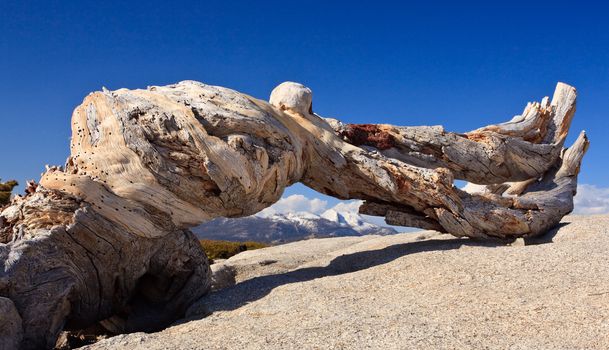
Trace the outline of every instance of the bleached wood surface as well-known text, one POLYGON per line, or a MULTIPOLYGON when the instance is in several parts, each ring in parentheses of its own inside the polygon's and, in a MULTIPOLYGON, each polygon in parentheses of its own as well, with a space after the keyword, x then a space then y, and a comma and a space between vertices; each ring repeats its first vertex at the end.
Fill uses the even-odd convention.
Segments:
POLYGON ((98 321, 115 332, 161 327, 180 315, 186 306, 209 290, 209 271, 206 258, 193 235, 184 230, 218 216, 237 217, 253 214, 277 202, 286 187, 299 181, 318 191, 342 199, 365 199, 361 212, 386 217, 387 223, 434 229, 458 236, 510 238, 543 234, 572 209, 580 163, 589 143, 583 132, 569 150, 562 149, 575 111, 576 91, 570 86, 559 83, 553 98, 527 105, 523 114, 508 122, 461 134, 446 132, 440 127, 403 127, 379 124, 351 125, 313 114, 311 90, 299 84, 287 82, 274 89, 268 103, 229 89, 188 81, 173 85, 136 90, 101 91, 90 94, 73 113, 71 152, 64 168, 48 167, 35 193, 15 200, 0 212, 0 256, 5 263, 0 275, 0 308, 19 311, 18 320, 12 311, 0 316, 0 324, 24 330, 9 340, 26 348, 51 347, 61 329, 86 326, 98 321), (455 178, 483 185, 471 194, 452 185, 455 178))

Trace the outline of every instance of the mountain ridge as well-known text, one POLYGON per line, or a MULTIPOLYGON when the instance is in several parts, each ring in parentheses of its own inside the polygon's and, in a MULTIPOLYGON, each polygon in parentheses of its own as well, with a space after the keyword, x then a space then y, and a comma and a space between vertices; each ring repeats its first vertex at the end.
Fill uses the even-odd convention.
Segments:
POLYGON ((200 239, 210 239, 234 241, 254 241, 273 244, 287 243, 304 239, 370 235, 386 235, 398 233, 395 229, 378 225, 368 222, 360 214, 349 212, 339 212, 334 209, 328 209, 319 215, 308 212, 286 213, 277 213, 265 216, 252 216, 241 218, 217 218, 191 229, 200 239))

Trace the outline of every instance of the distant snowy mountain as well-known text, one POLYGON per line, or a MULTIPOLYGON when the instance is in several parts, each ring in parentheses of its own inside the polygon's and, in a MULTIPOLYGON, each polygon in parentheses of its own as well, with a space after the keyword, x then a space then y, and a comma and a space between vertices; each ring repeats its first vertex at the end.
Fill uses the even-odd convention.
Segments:
POLYGON ((342 226, 347 226, 352 228, 356 231, 363 235, 370 234, 374 234, 381 230, 391 230, 380 234, 389 234, 398 232, 393 229, 376 225, 365 221, 359 214, 351 212, 339 212, 334 209, 328 209, 319 216, 322 218, 331 221, 338 224, 342 226))
POLYGON ((275 214, 264 217, 258 216, 231 219, 223 218, 218 218, 197 227, 192 230, 199 238, 238 241, 254 241, 277 244, 312 238, 351 236, 356 236, 372 234, 384 235, 398 233, 392 228, 379 226, 365 221, 359 214, 350 212, 339 212, 333 209, 328 209, 320 215, 309 213, 303 213, 275 214))

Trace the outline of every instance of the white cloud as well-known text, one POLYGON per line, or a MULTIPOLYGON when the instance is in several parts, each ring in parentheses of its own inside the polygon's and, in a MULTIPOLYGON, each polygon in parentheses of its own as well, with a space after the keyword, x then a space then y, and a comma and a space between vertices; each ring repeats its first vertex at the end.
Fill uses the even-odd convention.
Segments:
POLYGON ((327 209, 328 203, 327 201, 316 198, 310 199, 300 194, 295 194, 287 197, 283 197, 276 203, 257 214, 264 217, 276 214, 300 213, 304 212, 307 213, 320 214, 327 209))
POLYGON ((281 198, 278 202, 256 214, 263 217, 270 216, 276 214, 303 213, 309 213, 319 215, 329 209, 333 209, 340 213, 358 213, 359 207, 364 201, 358 200, 351 200, 338 203, 332 207, 329 207, 327 201, 316 198, 309 198, 300 194, 295 194, 281 198))
POLYGON ((574 214, 582 214, 586 215, 591 214, 602 214, 609 213, 609 188, 586 184, 579 184, 578 187, 577 194, 574 198, 574 214))
POLYGON ((340 202, 330 209, 334 209, 336 212, 341 213, 347 212, 352 213, 357 213, 359 212, 359 208, 363 202, 362 200, 352 200, 344 202, 340 202))

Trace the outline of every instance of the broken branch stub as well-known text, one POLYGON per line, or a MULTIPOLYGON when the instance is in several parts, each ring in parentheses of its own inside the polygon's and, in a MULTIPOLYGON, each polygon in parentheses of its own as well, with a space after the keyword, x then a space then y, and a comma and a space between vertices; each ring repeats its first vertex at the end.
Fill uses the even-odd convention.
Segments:
POLYGON ((0 324, 23 330, 11 339, 25 348, 50 347, 61 329, 98 323, 115 332, 156 329, 179 317, 186 306, 209 289, 209 271, 204 253, 188 228, 218 216, 233 217, 252 215, 276 202, 287 186, 299 181, 320 192, 342 199, 364 199, 361 212, 385 217, 388 223, 444 231, 457 236, 509 238, 541 234, 559 222, 572 208, 580 163, 589 143, 583 132, 571 148, 562 149, 575 109, 575 88, 559 83, 553 99, 527 105, 523 114, 508 122, 461 134, 446 132, 440 127, 403 127, 388 125, 355 125, 322 118, 312 111, 312 91, 298 83, 285 82, 272 91, 269 103, 226 88, 185 81, 174 85, 150 87, 142 90, 101 91, 90 94, 73 113, 71 152, 64 169, 50 167, 26 197, 18 197, 0 213, 0 254, 5 266, 0 272, 0 297, 7 316, 0 315, 0 324), (455 178, 483 185, 474 194, 459 189, 452 184, 455 178), (41 295, 48 295, 48 303, 40 303, 41 295))

